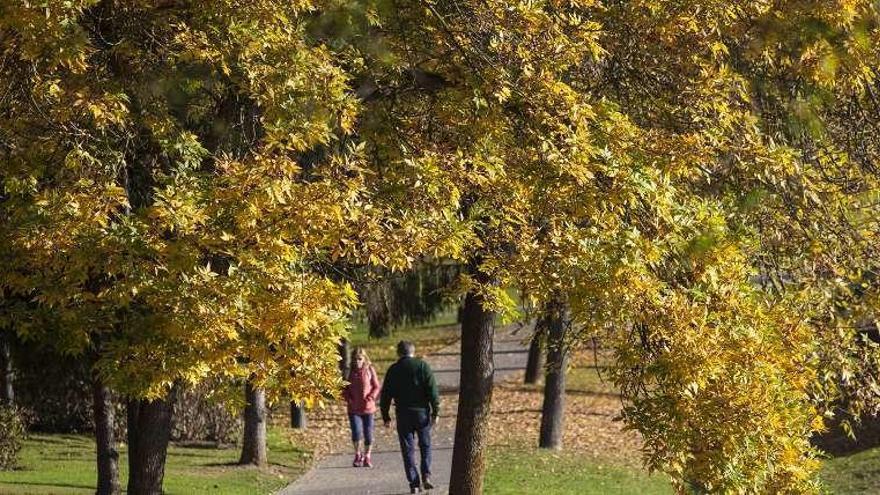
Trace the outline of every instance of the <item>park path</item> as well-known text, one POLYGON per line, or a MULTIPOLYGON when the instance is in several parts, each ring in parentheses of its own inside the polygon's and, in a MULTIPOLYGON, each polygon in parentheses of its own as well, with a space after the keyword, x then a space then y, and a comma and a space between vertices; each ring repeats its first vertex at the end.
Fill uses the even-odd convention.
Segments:
MULTIPOLYGON (((309 471, 294 483, 281 490, 277 495, 386 495, 409 494, 408 485, 404 474, 399 446, 395 430, 383 428, 377 414, 377 425, 374 437, 373 468, 353 468, 349 444, 339 446, 340 451, 321 460, 309 471)), ((436 484, 432 494, 444 494, 448 492, 448 483, 450 478, 457 398, 459 383, 460 341, 424 358, 432 368, 441 390, 441 414, 432 436, 432 481, 436 484)), ((494 341, 495 381, 499 382, 526 366, 527 350, 522 341, 527 334, 527 329, 519 329, 519 325, 510 325, 497 330, 494 341)))

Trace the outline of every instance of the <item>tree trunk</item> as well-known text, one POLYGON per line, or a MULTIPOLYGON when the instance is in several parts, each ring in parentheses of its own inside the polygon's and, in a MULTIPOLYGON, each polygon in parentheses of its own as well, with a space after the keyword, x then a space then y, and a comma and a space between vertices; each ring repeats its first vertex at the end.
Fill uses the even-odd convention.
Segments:
POLYGON ((565 397, 565 377, 568 354, 565 341, 566 331, 570 323, 566 305, 558 299, 547 305, 547 361, 539 443, 539 447, 557 450, 562 448, 563 440, 565 397))
POLYGON ((292 400, 290 404, 291 428, 298 429, 306 429, 307 425, 307 419, 305 410, 303 406, 292 400))
POLYGON ((365 300, 369 331, 370 338, 380 338, 390 336, 391 320, 390 309, 388 305, 387 284, 384 280, 378 280, 370 284, 366 289, 365 300))
MULTIPOLYGON (((470 291, 466 296, 462 313, 462 325, 459 404, 455 435, 449 493, 457 495, 478 495, 482 493, 485 468, 485 451, 494 377, 493 346, 495 312, 487 309, 483 297, 470 291)), ((479 284, 495 283, 488 276, 477 269, 478 263, 472 263, 470 271, 479 284)))
POLYGON ((14 404, 14 371, 11 352, 10 337, 6 332, 12 332, 7 328, 0 336, 0 403, 8 405, 14 404))
POLYGON ((528 357, 525 372, 524 384, 533 384, 537 383, 542 367, 543 347, 542 343, 543 337, 539 323, 536 328, 531 340, 528 352, 528 357))
POLYGON ((164 399, 152 401, 140 400, 129 400, 128 405, 128 424, 129 476, 127 488, 127 495, 156 495, 162 493, 165 463, 170 434, 173 402, 171 396, 164 399))
POLYGON ((349 372, 351 365, 351 358, 350 343, 348 339, 342 337, 338 344, 338 352, 340 357, 339 366, 340 372, 343 378, 344 379, 348 379, 349 372))
POLYGON ((119 453, 116 447, 116 442, 114 426, 115 419, 111 391, 95 373, 92 378, 93 410, 97 460, 97 495, 114 495, 120 493, 120 486, 118 466, 119 453))
POLYGON ((265 394, 264 390, 253 386, 252 382, 248 380, 245 387, 245 397, 247 402, 244 413, 244 429, 243 444, 239 464, 244 465, 248 464, 262 466, 267 465, 266 430, 266 415, 265 394))

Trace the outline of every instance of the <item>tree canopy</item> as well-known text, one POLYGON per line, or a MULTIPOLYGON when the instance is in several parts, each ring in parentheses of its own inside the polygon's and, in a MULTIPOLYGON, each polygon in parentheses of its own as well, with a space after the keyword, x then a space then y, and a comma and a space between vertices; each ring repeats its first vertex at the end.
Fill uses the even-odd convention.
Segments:
POLYGON ((2 109, 4 288, 22 302, 11 308, 20 336, 54 342, 62 352, 79 353, 101 340, 101 372, 117 388, 137 395, 158 396, 175 380, 197 381, 208 375, 255 376, 310 402, 338 381, 334 363, 335 341, 343 330, 341 319, 356 301, 352 289, 312 270, 311 265, 344 246, 346 226, 357 222, 360 200, 356 147, 343 143, 355 117, 356 99, 346 91, 348 78, 325 48, 306 42, 301 19, 310 2, 98 2, 4 3, 0 30, 3 41, 2 109), (309 153, 320 147, 334 150, 309 160, 309 153))
POLYGON ((877 97, 880 15, 874 2, 833 0, 734 3, 711 0, 665 1, 346 0, 277 2, 101 1, 39 4, 4 2, 0 8, 2 201, 2 275, 7 319, 22 337, 52 341, 68 353, 101 343, 100 370, 116 387, 154 397, 175 380, 197 381, 210 374, 248 376, 311 401, 338 384, 333 358, 343 316, 355 305, 354 293, 327 269, 338 259, 400 270, 422 256, 460 261, 471 268, 458 284, 497 311, 512 308, 505 286, 522 286, 536 304, 565 298, 580 329, 572 338, 599 335, 615 350, 613 377, 627 400, 623 418, 644 436, 646 463, 697 490, 737 492, 814 492, 817 453, 808 441, 822 427, 831 402, 847 396, 854 412, 877 408, 877 347, 856 328, 878 309, 877 97))

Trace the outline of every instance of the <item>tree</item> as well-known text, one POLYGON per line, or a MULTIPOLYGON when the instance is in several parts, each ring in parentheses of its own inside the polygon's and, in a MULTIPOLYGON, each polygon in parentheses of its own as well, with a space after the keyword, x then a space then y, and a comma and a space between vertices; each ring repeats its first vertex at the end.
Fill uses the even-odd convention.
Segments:
MULTIPOLYGON (((626 204, 652 200, 662 175, 642 172, 638 161, 601 159, 602 149, 622 155, 637 131, 609 105, 593 101, 566 82, 572 70, 599 53, 595 23, 551 14, 539 6, 508 9, 503 2, 433 2, 427 7, 386 8, 377 4, 376 30, 398 66, 358 76, 381 84, 369 99, 360 133, 380 169, 376 174, 384 185, 382 201, 408 211, 421 222, 445 226, 447 242, 434 248, 434 252, 462 260, 468 268, 459 285, 466 295, 462 321, 462 398, 458 413, 451 490, 457 493, 479 493, 482 489, 486 424, 492 389, 492 342, 495 314, 512 305, 502 286, 520 280, 529 282, 560 270, 535 263, 551 250, 560 258, 584 273, 609 258, 589 262, 596 235, 613 247, 623 247, 628 224, 626 204), (621 173, 640 179, 618 181, 603 179, 621 173), (528 54, 516 48, 528 46, 528 54)), ((549 296, 548 284, 533 284, 538 300, 549 296)))
POLYGON ((246 404, 244 412, 244 431, 241 454, 239 464, 247 464, 261 466, 267 465, 267 447, 266 440, 267 416, 265 391, 255 387, 251 382, 247 381, 245 387, 245 396, 246 404))
POLYGON ((170 439, 171 421, 173 410, 171 401, 167 396, 160 399, 130 399, 127 404, 127 434, 129 471, 127 493, 142 495, 162 493, 167 447, 170 439))
MULTIPOLYGON (((491 396, 491 313, 509 306, 501 286, 524 285, 538 304, 564 293, 579 330, 573 339, 602 334, 616 352, 613 375, 626 397, 625 419, 646 436, 646 463, 671 474, 678 484, 701 490, 812 491, 816 456, 807 439, 821 424, 810 393, 814 375, 815 335, 799 320, 796 302, 776 300, 750 283, 760 224, 739 209, 751 186, 790 175, 799 165, 791 149, 778 146, 757 124, 744 77, 735 71, 731 40, 746 48, 772 13, 766 4, 732 5, 728 2, 612 2, 593 4, 554 2, 462 1, 413 6, 364 1, 364 25, 341 32, 326 25, 327 38, 342 37, 359 50, 352 65, 367 109, 358 129, 375 170, 376 208, 407 209, 411 222, 444 226, 448 242, 433 247, 433 252, 461 260, 470 268, 460 285, 469 302, 480 309, 463 311, 462 391, 480 384, 460 407, 452 485, 457 494, 481 491, 481 437, 491 396)), ((794 4, 785 14, 795 19, 810 10, 794 4)), ((337 9, 346 10, 352 2, 336 2, 337 9)))
MULTIPOLYGON (((302 27, 310 2, 255 2, 245 7, 231 2, 135 2, 105 0, 45 5, 6 5, 0 25, 3 46, 0 138, 4 258, 2 288, 35 304, 16 306, 15 332, 24 339, 54 344, 62 353, 80 355, 101 346, 95 369, 102 382, 129 397, 130 493, 160 492, 170 412, 167 396, 174 382, 197 382, 208 376, 239 378, 254 376, 254 385, 312 404, 339 386, 334 347, 344 330, 340 318, 354 306, 353 290, 314 271, 312 263, 350 253, 353 238, 374 230, 374 219, 358 213, 364 202, 359 192, 358 150, 343 141, 351 126, 357 100, 346 94, 346 78, 323 45, 308 41, 302 27), (317 164, 301 158, 320 145, 331 149, 317 164)), ((399 261, 402 255, 393 252, 382 259, 399 261)))
POLYGON ((372 338, 381 338, 391 335, 391 311, 389 307, 389 288, 387 284, 382 282, 367 283, 364 288, 360 291, 361 297, 364 303, 368 326, 368 335, 372 338))
MULTIPOLYGON (((853 118, 870 128, 875 120, 878 14, 872 1, 728 2, 714 0, 617 2, 463 0, 400 4, 386 0, 310 2, 104 2, 9 6, 0 21, 4 47, 0 128, 3 289, 29 303, 13 305, 16 334, 80 354, 103 342, 97 369, 106 383, 140 401, 130 411, 161 434, 167 409, 162 399, 174 382, 195 382, 210 374, 240 379, 314 403, 341 382, 333 362, 342 331, 338 318, 354 305, 354 293, 324 270, 340 259, 402 270, 420 256, 457 261, 467 268, 456 284, 463 297, 462 380, 451 490, 480 493, 491 391, 494 320, 513 306, 505 286, 523 286, 537 307, 561 296, 570 305, 574 341, 599 335, 613 351, 612 377, 625 396, 624 421, 643 434, 647 466, 669 473, 680 490, 748 492, 811 492, 818 463, 808 436, 821 429, 828 399, 845 395, 853 365, 872 361, 878 353, 844 325, 877 310, 877 215, 876 132, 849 133, 853 118)), ((142 461, 141 490, 155 489, 161 448, 139 443, 139 426, 132 439, 142 461)), ((872 397, 857 397, 862 409, 872 407, 872 397)))
POLYGON ((569 348, 570 343, 565 340, 572 320, 568 314, 566 302, 557 298, 547 305, 546 311, 547 331, 547 359, 539 441, 539 447, 557 450, 561 449, 563 444, 565 405, 565 379, 567 371, 569 348))
POLYGON ((109 388, 97 379, 93 381, 93 399, 95 432, 97 451, 97 485, 96 494, 105 495, 120 493, 118 462, 119 454, 116 446, 115 427, 115 418, 113 411, 112 395, 109 388))
POLYGON ((307 418, 305 410, 303 406, 295 401, 290 401, 290 412, 291 420, 290 427, 296 429, 306 429, 307 425, 307 418))
POLYGON ((542 333, 538 328, 538 323, 531 337, 529 344, 528 354, 526 367, 524 375, 524 383, 529 384, 536 384, 543 368, 543 337, 542 333))
POLYGON ((824 383, 826 401, 817 405, 829 415, 843 406, 853 418, 880 410, 880 394, 876 394, 876 370, 880 360, 877 350, 858 329, 864 321, 876 316, 878 304, 875 272, 878 234, 876 193, 878 184, 876 133, 869 132, 878 116, 876 59, 877 55, 875 38, 878 22, 877 7, 861 1, 851 5, 831 3, 815 10, 796 4, 788 6, 783 17, 763 19, 759 39, 779 32, 779 44, 765 43, 761 57, 737 43, 729 47, 736 60, 735 69, 754 86, 751 96, 757 121, 774 140, 790 148, 797 166, 771 181, 763 181, 759 200, 750 205, 749 213, 761 223, 761 256, 755 261, 766 291, 779 300, 797 300, 815 333, 821 362, 820 380, 824 383))
POLYGON ((14 365, 12 359, 12 355, 10 341, 11 335, 5 330, 0 336, 0 403, 7 405, 13 405, 15 401, 14 392, 14 365))
POLYGON ((375 268, 362 275, 361 280, 355 285, 364 305, 371 338, 378 338, 390 335, 393 328, 406 324, 424 324, 435 318, 440 312, 448 307, 447 293, 458 277, 460 270, 457 265, 421 261, 401 273, 375 268))
MULTIPOLYGON (((118 464, 119 454, 117 447, 115 424, 116 420, 111 389, 94 370, 91 377, 92 403, 92 411, 96 449, 97 473, 97 482, 96 495, 114 495, 120 493, 121 489, 118 464)), ((133 425, 134 429, 141 425, 133 425)))
MULTIPOLYGON (((452 464, 452 476, 450 482, 450 493, 482 493, 482 476, 485 469, 485 446, 488 440, 488 428, 494 373, 493 346, 496 312, 492 310, 484 295, 471 291, 465 297, 462 313, 461 355, 459 397, 452 464)), ((472 260, 472 264, 468 267, 469 273, 476 278, 477 283, 488 285, 492 283, 491 276, 479 270, 479 260, 472 260)))

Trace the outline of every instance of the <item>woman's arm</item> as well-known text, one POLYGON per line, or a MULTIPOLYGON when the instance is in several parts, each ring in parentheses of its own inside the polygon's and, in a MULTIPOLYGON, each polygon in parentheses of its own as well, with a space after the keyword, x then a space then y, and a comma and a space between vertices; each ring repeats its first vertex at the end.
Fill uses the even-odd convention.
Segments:
POLYGON ((342 393, 342 397, 348 405, 351 401, 351 394, 350 387, 351 389, 351 384, 349 383, 344 386, 342 393))
POLYGON ((369 400, 374 401, 379 397, 380 393, 381 386, 375 369, 372 365, 370 368, 370 373, 371 377, 370 382, 370 392, 368 396, 369 400))

